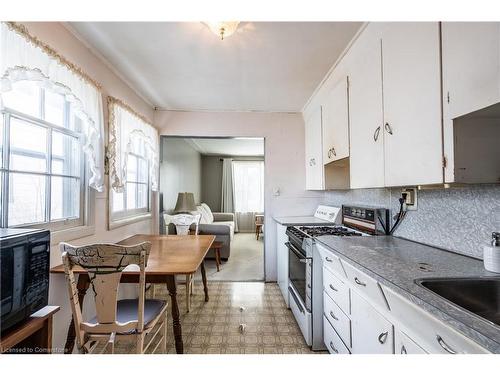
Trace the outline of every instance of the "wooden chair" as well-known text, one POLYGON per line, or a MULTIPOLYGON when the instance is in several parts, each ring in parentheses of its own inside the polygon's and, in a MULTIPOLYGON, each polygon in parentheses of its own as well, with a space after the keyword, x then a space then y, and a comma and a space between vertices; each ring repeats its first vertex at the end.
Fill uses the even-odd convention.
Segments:
POLYGON ((256 239, 259 240, 260 233, 262 233, 262 229, 264 224, 264 215, 255 215, 255 229, 256 239))
POLYGON ((93 353, 100 343, 105 343, 100 353, 114 353, 115 340, 135 340, 137 353, 145 353, 159 333, 163 336, 157 343, 151 352, 156 352, 161 343, 161 350, 166 354, 167 326, 167 301, 155 299, 145 299, 145 270, 151 246, 149 241, 132 246, 122 246, 110 244, 99 244, 77 247, 64 243, 60 244, 65 272, 68 284, 69 295, 75 327, 78 349, 80 353, 93 353), (75 265, 80 266, 89 273, 90 285, 95 302, 96 316, 88 321, 83 321, 73 269, 75 265), (137 299, 129 299, 117 300, 118 289, 123 269, 131 264, 138 265, 140 271, 138 291, 139 295, 137 299), (147 337, 148 343, 144 345, 147 337))
MULTIPOLYGON (((201 214, 197 214, 193 215, 181 214, 183 222, 191 227, 194 223, 194 230, 190 230, 189 234, 198 235, 199 231, 199 224, 201 220, 201 214)), ((191 305, 191 296, 193 295, 194 285, 194 275, 186 275, 186 311, 189 312, 191 305)), ((171 216, 173 215, 164 214, 164 219, 166 228, 168 228, 169 224, 175 222, 174 218, 177 215, 171 216)), ((153 295, 154 297, 155 289, 153 285, 153 295)))

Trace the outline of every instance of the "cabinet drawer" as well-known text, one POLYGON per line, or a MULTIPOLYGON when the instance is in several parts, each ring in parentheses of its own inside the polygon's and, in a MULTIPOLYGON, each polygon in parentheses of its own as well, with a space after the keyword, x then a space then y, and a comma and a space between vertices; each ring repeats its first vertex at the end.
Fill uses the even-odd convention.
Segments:
POLYGON ((352 330, 352 353, 359 354, 394 354, 394 342, 393 325, 383 316, 368 302, 361 296, 357 293, 353 291, 351 294, 351 308, 352 330))
POLYGON ((325 267, 323 267, 323 284, 324 290, 343 311, 346 314, 350 314, 350 293, 348 285, 346 284, 338 278, 330 271, 325 267))
POLYGON ((324 342, 328 350, 332 354, 350 354, 349 350, 344 344, 324 315, 323 318, 323 332, 324 342))
POLYGON ((343 262, 344 268, 348 279, 353 289, 357 291, 364 296, 370 300, 370 302, 385 310, 390 310, 389 305, 387 301, 379 283, 374 279, 356 268, 347 262, 343 262))
POLYGON ((343 312, 330 297, 327 293, 323 292, 323 300, 324 314, 336 331, 346 346, 351 347, 351 322, 348 316, 343 313, 343 312))
POLYGON ((398 294, 391 289, 384 286, 384 290, 391 307, 392 315, 400 321, 405 327, 405 331, 415 339, 425 351, 433 354, 470 353, 490 353, 486 349, 477 344, 473 341, 442 322, 407 299, 398 294))
POLYGON ((334 275, 342 279, 346 279, 346 273, 344 269, 341 261, 339 257, 335 255, 329 250, 323 246, 318 244, 317 246, 319 254, 321 255, 321 259, 324 267, 331 271, 334 275))
POLYGON ((399 330, 395 330, 395 354, 426 354, 425 350, 423 349, 409 337, 404 333, 399 330))

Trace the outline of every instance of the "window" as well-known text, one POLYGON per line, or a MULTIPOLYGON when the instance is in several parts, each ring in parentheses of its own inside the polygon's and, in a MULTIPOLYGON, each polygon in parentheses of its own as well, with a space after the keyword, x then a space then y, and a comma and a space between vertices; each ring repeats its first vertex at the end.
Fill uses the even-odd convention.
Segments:
POLYGON ((108 97, 109 129, 109 143, 108 147, 110 188, 110 204, 109 226, 121 225, 130 221, 141 220, 151 216, 151 192, 157 189, 158 157, 158 131, 142 117, 125 104, 116 98, 108 97))
POLYGON ((127 178, 124 189, 120 192, 112 191, 112 212, 115 219, 139 215, 149 212, 149 193, 150 189, 149 176, 149 164, 146 158, 137 154, 129 153, 127 159, 127 178))
POLYGON ((20 81, 13 84, 12 90, 2 94, 2 104, 0 128, 0 143, 1 159, 0 163, 1 205, 1 226, 5 227, 37 225, 56 230, 83 224, 83 211, 85 195, 84 172, 85 168, 80 131, 83 120, 72 110, 72 106, 63 96, 42 88, 30 81, 20 81))
POLYGON ((235 208, 235 212, 239 213, 252 212, 260 213, 264 211, 264 161, 233 161, 234 192, 235 208))

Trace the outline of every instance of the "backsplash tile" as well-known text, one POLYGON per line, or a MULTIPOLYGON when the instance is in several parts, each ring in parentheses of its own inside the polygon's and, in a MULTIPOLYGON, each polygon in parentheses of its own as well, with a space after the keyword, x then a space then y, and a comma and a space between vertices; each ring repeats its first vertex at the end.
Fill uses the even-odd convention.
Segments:
MULTIPOLYGON (((472 185, 471 186, 443 189, 422 190, 418 191, 418 210, 408 212, 405 219, 393 235, 425 244, 438 247, 477 258, 482 258, 482 251, 483 245, 488 243, 491 236, 491 232, 500 230, 500 185, 472 185)), ((346 204, 355 204, 376 206, 391 207, 393 216, 398 210, 400 191, 399 187, 389 189, 362 189, 346 191, 331 191, 325 192, 325 204, 337 205, 346 204)))

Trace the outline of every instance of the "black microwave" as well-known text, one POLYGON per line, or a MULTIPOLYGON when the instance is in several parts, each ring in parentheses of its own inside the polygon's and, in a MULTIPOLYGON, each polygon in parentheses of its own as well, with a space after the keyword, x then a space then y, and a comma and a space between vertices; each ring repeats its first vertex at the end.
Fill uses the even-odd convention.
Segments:
POLYGON ((1 295, 0 314, 1 312, 0 334, 28 318, 31 314, 48 305, 50 250, 50 232, 46 230, 20 229, 0 229, 0 241, 1 295))

